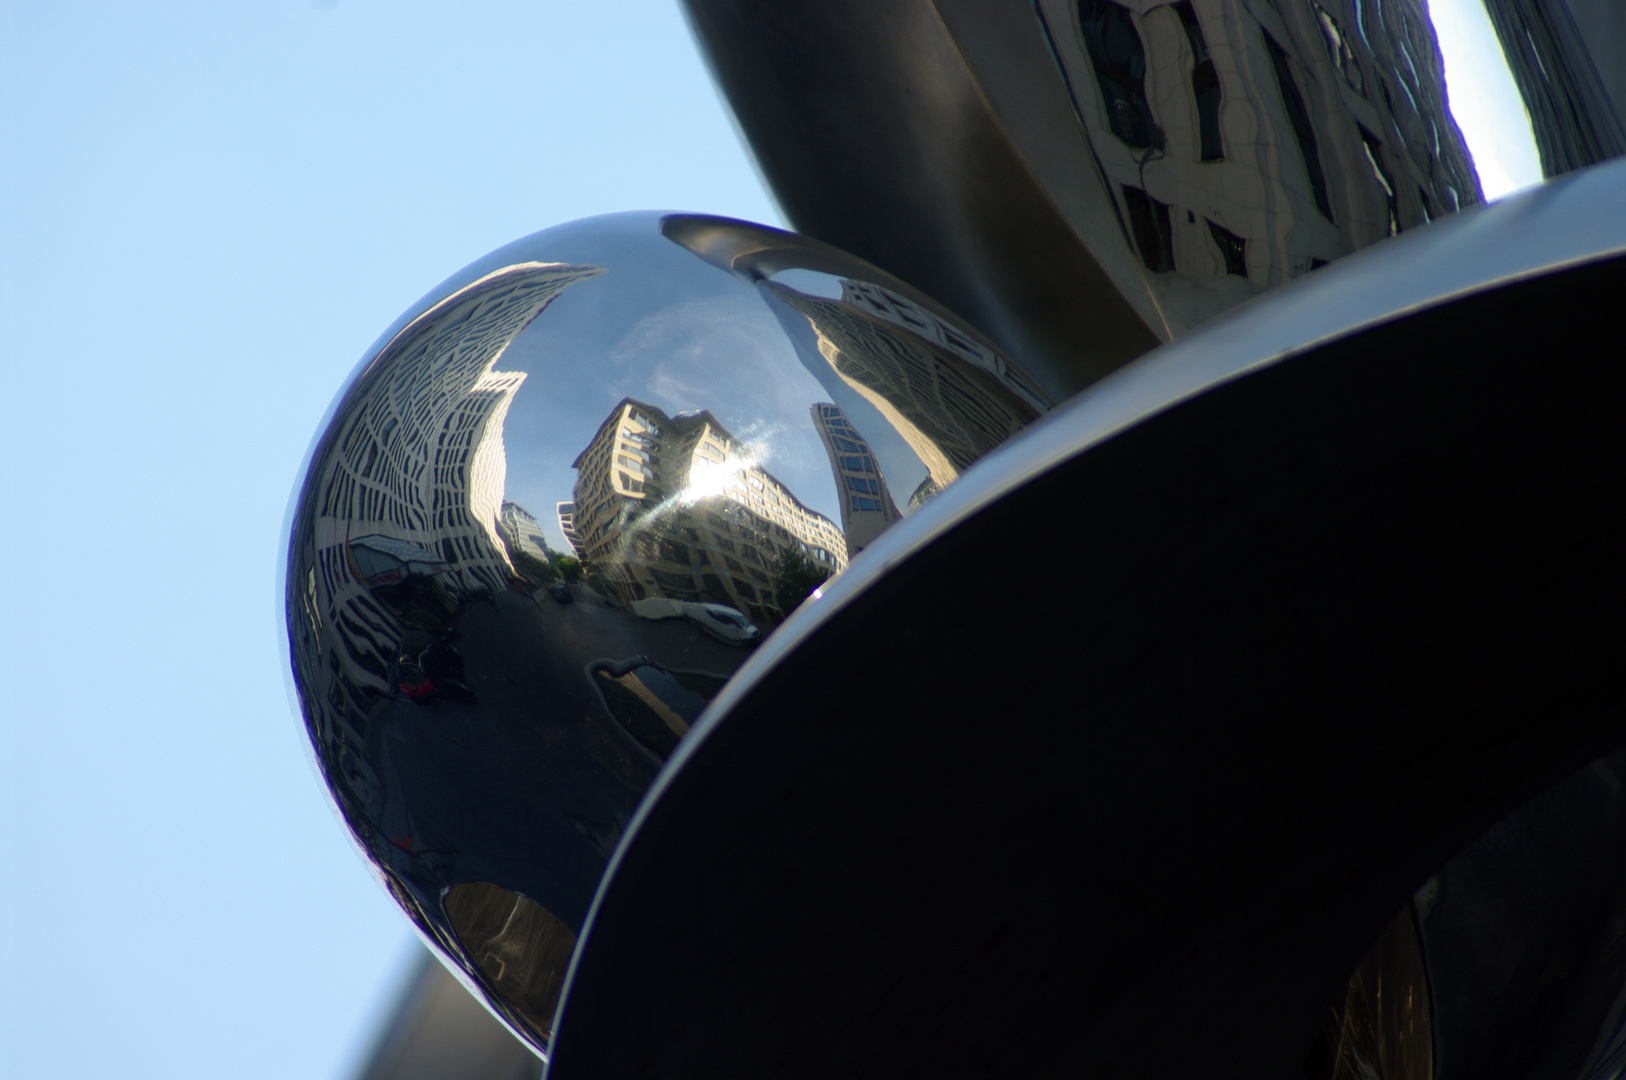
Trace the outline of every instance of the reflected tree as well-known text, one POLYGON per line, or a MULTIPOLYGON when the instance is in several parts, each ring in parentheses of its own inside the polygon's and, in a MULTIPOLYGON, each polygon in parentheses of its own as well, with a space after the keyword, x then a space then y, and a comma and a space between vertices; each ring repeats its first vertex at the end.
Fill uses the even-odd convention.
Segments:
POLYGON ((773 583, 779 607, 788 615, 831 575, 827 571, 817 566, 794 549, 783 551, 775 563, 773 583))

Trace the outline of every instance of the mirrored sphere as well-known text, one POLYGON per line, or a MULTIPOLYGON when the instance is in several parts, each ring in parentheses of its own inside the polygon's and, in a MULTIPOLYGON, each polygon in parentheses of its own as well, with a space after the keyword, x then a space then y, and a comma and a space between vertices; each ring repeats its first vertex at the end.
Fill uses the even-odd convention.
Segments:
POLYGON ((536 233, 470 265, 416 305, 368 353, 334 403, 294 497, 285 580, 290 655, 300 708, 322 777, 360 848, 423 935, 533 1047, 545 1049, 566 968, 605 867, 644 792, 697 717, 760 640, 888 527, 929 500, 974 461, 1052 408, 1051 397, 977 332, 909 286, 838 250, 779 230, 699 215, 636 213, 591 219, 536 233))

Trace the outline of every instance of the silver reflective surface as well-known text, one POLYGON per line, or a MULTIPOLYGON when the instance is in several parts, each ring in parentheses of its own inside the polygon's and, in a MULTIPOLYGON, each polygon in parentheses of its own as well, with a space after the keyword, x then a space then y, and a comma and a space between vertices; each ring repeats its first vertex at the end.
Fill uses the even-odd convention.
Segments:
POLYGON ((610 854, 661 763, 763 635, 895 522, 929 501, 971 464, 1052 407, 1046 392, 978 334, 902 283, 836 250, 788 234, 724 219, 644 213, 593 219, 539 232, 473 264, 413 308, 360 365, 318 438, 295 500, 285 581, 289 638, 298 696, 319 767, 348 828, 419 929, 532 1045, 544 1049, 565 966, 610 854))
POLYGON ((1619 758, 1547 808, 1522 812, 1457 861, 1461 843, 1577 759, 1619 742, 1618 681, 1607 676, 1617 597, 1604 492, 1618 489, 1620 367, 1604 341, 1626 254, 1626 160, 1579 172, 1360 254, 1128 366, 1000 450, 874 549, 746 662, 642 804, 585 933, 566 998, 552 1076, 763 1075, 793 1046, 801 1073, 832 1076, 859 1061, 894 1075, 1158 1075, 1465 1076, 1615 1078, 1623 1058, 1619 758), (942 588, 959 561, 1036 550, 1048 572, 1011 590, 942 588), (1441 866, 1432 910, 1389 922, 1426 873, 1441 866), (1040 962, 989 961, 979 985, 967 956, 1001 954, 1019 932, 1040 962), (1274 379, 1317 395, 1259 393, 1244 415, 1232 406, 1274 379), (1547 1049, 1569 1069, 1525 1070, 1529 1051, 1547 1049), (1245 870, 1240 854, 1279 841, 1279 857, 1245 870), (1049 1067, 1012 1059, 1050 1041, 1049 1067), (1317 1062, 1304 1063, 1312 1034, 1329 1018, 1317 1062), (847 655, 860 658, 837 684, 823 675, 847 655))
MULTIPOLYGON (((1421 0, 924 0, 888 4, 686 0, 694 26, 751 147, 793 226, 884 266, 953 308, 1032 369, 1052 393, 1062 397, 1236 304, 1348 254, 1482 201, 1478 171, 1457 124, 1430 7, 1421 0)), ((1588 48, 1618 65, 1620 44, 1581 36, 1563 0, 1485 0, 1549 176, 1622 154, 1626 137, 1588 48)))

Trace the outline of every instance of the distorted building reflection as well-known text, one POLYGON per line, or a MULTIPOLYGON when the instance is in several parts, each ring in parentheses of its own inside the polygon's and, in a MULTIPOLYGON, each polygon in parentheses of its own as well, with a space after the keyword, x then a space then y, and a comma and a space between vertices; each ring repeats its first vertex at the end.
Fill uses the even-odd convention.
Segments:
POLYGON ((514 502, 502 502, 499 529, 511 562, 521 575, 531 581, 545 580, 554 576, 553 553, 536 518, 528 511, 514 502))
POLYGON ((507 345, 568 286, 603 273, 596 265, 526 263, 505 267, 456 292, 414 320, 391 341, 376 363, 382 377, 360 382, 332 422, 335 438, 307 484, 309 525, 291 556, 291 580, 298 591, 304 618, 291 622, 306 713, 318 743, 329 748, 330 780, 338 797, 358 813, 353 821, 379 823, 386 817, 385 786, 366 747, 367 716, 394 693, 399 660, 467 598, 501 592, 517 574, 500 531, 506 470, 502 423, 526 373, 493 370, 507 345))
POLYGON ((580 552, 574 528, 575 508, 574 502, 561 501, 556 504, 556 515, 560 531, 573 557, 579 556, 580 552))
POLYGON ((831 403, 815 403, 810 410, 814 425, 825 447, 836 483, 843 531, 848 543, 850 553, 855 555, 866 547, 882 532, 902 516, 890 493, 876 456, 865 439, 855 430, 839 407, 831 403))
MULTIPOLYGON (((306 467, 293 510, 285 587, 295 688, 317 761, 343 819, 394 898, 434 946, 535 1049, 545 1050, 567 970, 603 875, 644 794, 714 697, 769 631, 901 514, 898 500, 927 473, 915 446, 940 464, 916 491, 933 490, 1048 407, 1048 400, 977 334, 891 278, 872 288, 863 263, 820 249, 805 313, 732 264, 731 247, 701 261, 672 247, 667 215, 625 215, 538 235, 509 250, 536 253, 487 274, 469 268, 380 345, 341 394, 306 467), (714 411, 662 409, 676 388, 714 411)), ((732 245, 766 239, 795 264, 814 244, 778 231, 712 219, 688 222, 732 245)))
POLYGON ((953 482, 962 471, 1038 418, 1051 404, 1041 389, 995 352, 888 289, 841 278, 839 299, 811 295, 772 280, 764 286, 774 297, 807 319, 817 336, 817 360, 873 406, 914 451, 938 490, 953 482))
POLYGON ((1598 40, 1590 51, 1575 16, 1593 16, 1609 3, 1556 0, 1484 0, 1485 9, 1500 41, 1508 67, 1523 100, 1545 176, 1551 177, 1626 153, 1626 133, 1605 81, 1600 76, 1596 59, 1619 65, 1621 41, 1598 40))
POLYGON ((573 466, 578 472, 573 501, 574 546, 608 592, 627 603, 658 599, 722 604, 750 614, 753 619, 774 623, 784 616, 773 586, 775 571, 785 554, 792 551, 828 574, 840 573, 848 562, 848 546, 842 532, 828 517, 809 508, 773 475, 755 464, 751 451, 706 411, 671 416, 643 402, 623 398, 605 420, 573 466))
POLYGON ((1170 332, 1178 333, 1242 299, 1374 242, 1483 200, 1473 161, 1447 105, 1443 63, 1426 6, 1419 0, 1319 0, 1265 6, 1238 0, 1130 0, 1039 0, 1043 21, 1121 228, 1170 332))
POLYGON ((666 215, 661 233, 712 265, 754 285, 779 320, 804 367, 821 383, 829 398, 809 405, 813 424, 831 464, 848 555, 855 556, 906 513, 917 509, 974 463, 1056 406, 1056 400, 1044 387, 973 328, 907 284, 872 267, 843 268, 841 259, 818 242, 743 222, 700 215, 666 215), (903 510, 887 481, 889 472, 914 484, 903 510))

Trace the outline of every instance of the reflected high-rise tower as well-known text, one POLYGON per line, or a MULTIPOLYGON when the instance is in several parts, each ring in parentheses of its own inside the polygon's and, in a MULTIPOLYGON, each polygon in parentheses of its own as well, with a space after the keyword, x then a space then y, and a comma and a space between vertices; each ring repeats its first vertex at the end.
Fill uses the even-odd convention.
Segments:
POLYGON ((1544 174, 1554 176, 1626 153, 1626 134, 1614 102, 1594 63, 1597 58, 1619 62, 1606 45, 1593 57, 1577 21, 1584 8, 1589 21, 1598 17, 1603 4, 1569 4, 1562 0, 1485 0, 1485 9, 1501 43, 1508 67, 1523 96, 1544 174))
POLYGON ((433 478, 429 505, 435 508, 441 524, 432 531, 441 553, 453 567, 463 590, 501 589, 514 571, 499 531, 507 466, 502 430, 511 401, 526 378, 525 373, 488 371, 449 411, 435 445, 427 475, 433 478))
POLYGON ((527 376, 493 369, 512 340, 568 286, 603 272, 594 265, 523 263, 503 268, 452 294, 408 324, 381 352, 376 367, 388 377, 362 381, 340 408, 331 428, 337 441, 308 485, 313 502, 305 511, 313 522, 303 547, 291 553, 290 572, 306 614, 291 642, 307 680, 300 688, 313 723, 338 743, 358 748, 334 782, 377 818, 385 786, 360 753, 371 712, 392 693, 391 673, 408 636, 404 612, 448 611, 466 596, 503 589, 515 572, 498 529, 506 474, 503 427, 510 403, 527 376))
POLYGON ((815 403, 810 409, 811 416, 829 457, 841 504, 841 518, 850 553, 855 555, 866 547, 882 532, 902 516, 892 497, 875 455, 867 443, 850 424, 838 406, 830 403, 815 403))
POLYGON ((907 297, 876 283, 844 278, 841 284, 841 302, 864 314, 897 327, 928 343, 937 350, 955 356, 992 377, 1005 389, 1026 402, 1037 414, 1046 412, 1057 404, 1040 386, 996 351, 907 297))
POLYGON ((502 505, 499 528, 511 560, 518 562, 533 561, 545 570, 551 571, 553 554, 537 520, 531 513, 517 503, 506 501, 502 505))
POLYGON ((556 504, 556 514, 561 534, 566 542, 573 557, 579 557, 580 553, 574 526, 576 508, 574 502, 566 501, 561 501, 556 504))
POLYGON ((885 289, 843 279, 840 300, 811 296, 773 281, 764 285, 781 301, 808 319, 818 338, 818 354, 839 377, 873 405, 914 450, 938 489, 952 483, 962 470, 1032 422, 1049 406, 1043 391, 993 353, 946 326, 919 307, 885 289))

